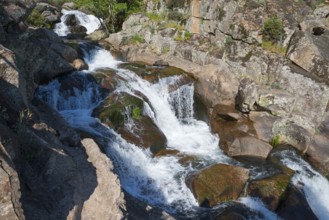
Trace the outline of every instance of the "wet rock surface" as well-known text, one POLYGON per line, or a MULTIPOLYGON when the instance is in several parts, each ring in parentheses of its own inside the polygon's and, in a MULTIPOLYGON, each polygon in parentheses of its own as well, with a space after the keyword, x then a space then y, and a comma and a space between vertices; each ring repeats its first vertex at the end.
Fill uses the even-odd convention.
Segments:
POLYGON ((232 165, 217 164, 200 171, 200 172, 191 178, 190 183, 190 187, 193 193, 201 206, 208 207, 212 207, 216 205, 221 202, 233 200, 237 199, 242 192, 244 186, 249 177, 249 171, 240 167, 230 166, 232 165))
POLYGON ((155 124, 151 118, 142 114, 143 110, 143 100, 137 97, 130 95, 126 93, 121 93, 108 96, 104 101, 101 106, 96 109, 93 114, 97 117, 104 123, 113 128, 120 134, 129 142, 134 144, 138 146, 149 148, 155 154, 162 150, 166 148, 166 144, 167 140, 165 136, 159 128, 155 124))

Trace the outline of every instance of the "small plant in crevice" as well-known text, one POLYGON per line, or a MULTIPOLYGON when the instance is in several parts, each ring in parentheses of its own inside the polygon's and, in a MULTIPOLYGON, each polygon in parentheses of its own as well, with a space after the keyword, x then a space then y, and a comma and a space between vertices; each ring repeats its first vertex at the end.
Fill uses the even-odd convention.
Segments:
POLYGON ((129 43, 134 44, 136 44, 145 43, 145 39, 140 35, 139 34, 135 34, 129 39, 129 43))
POLYGON ((286 53, 287 48, 285 47, 283 47, 277 44, 272 42, 273 41, 263 41, 261 45, 261 46, 263 49, 272 53, 276 53, 278 54, 285 55, 286 53))
POLYGON ((274 18, 270 18, 265 21, 261 32, 263 37, 264 42, 265 41, 269 41, 275 44, 281 41, 282 41, 284 34, 284 29, 282 20, 276 17, 272 17, 274 18))
POLYGON ((273 136, 270 141, 270 144, 274 147, 276 147, 280 145, 281 143, 281 138, 279 134, 278 134, 274 136, 273 136))

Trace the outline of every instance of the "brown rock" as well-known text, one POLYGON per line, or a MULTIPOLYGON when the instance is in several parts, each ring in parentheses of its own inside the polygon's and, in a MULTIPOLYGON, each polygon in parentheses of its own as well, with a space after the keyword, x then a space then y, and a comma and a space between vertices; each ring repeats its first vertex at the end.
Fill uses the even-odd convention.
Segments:
POLYGON ((313 140, 310 145, 306 153, 308 155, 308 159, 311 163, 314 166, 322 173, 329 178, 329 138, 328 136, 320 135, 315 135, 313 140))
POLYGON ((255 157, 263 159, 266 159, 272 149, 271 145, 256 138, 249 136, 245 136, 247 137, 240 137, 235 139, 231 146, 229 146, 228 153, 229 156, 236 157, 255 157))
POLYGON ((266 204, 269 209, 273 211, 276 210, 279 204, 286 196, 286 192, 290 182, 290 180, 294 173, 291 169, 285 173, 275 175, 264 179, 252 181, 248 186, 248 195, 261 198, 264 203, 265 204, 266 204))
POLYGON ((75 59, 72 64, 72 65, 75 69, 79 71, 84 70, 88 70, 89 68, 88 64, 87 64, 81 59, 75 59))
POLYGON ((118 220, 124 218, 120 208, 124 203, 123 196, 120 185, 117 175, 113 173, 113 165, 109 158, 104 154, 100 150, 96 143, 91 139, 84 139, 82 142, 88 156, 88 161, 92 163, 96 170, 97 180, 97 186, 94 191, 90 196, 84 203, 82 209, 81 215, 81 219, 88 219, 92 220, 105 219, 118 220))
POLYGON ((126 93, 121 93, 119 94, 113 94, 107 97, 101 105, 94 110, 93 114, 97 117, 104 123, 113 128, 125 138, 129 142, 141 147, 149 148, 155 154, 162 150, 166 148, 167 139, 163 133, 156 125, 150 117, 142 115, 143 105, 143 100, 134 96, 130 95, 126 93))
POLYGON ((221 202, 233 200, 237 199, 242 191, 245 184, 249 177, 249 171, 243 168, 229 165, 221 164, 217 164, 200 171, 200 172, 193 177, 191 182, 190 187, 193 193, 201 206, 214 206, 221 202))
POLYGON ((272 137, 273 137, 272 133, 272 129, 274 122, 279 118, 268 113, 266 112, 259 112, 251 111, 249 115, 250 119, 254 122, 253 125, 256 132, 257 138, 266 142, 269 143, 272 137))

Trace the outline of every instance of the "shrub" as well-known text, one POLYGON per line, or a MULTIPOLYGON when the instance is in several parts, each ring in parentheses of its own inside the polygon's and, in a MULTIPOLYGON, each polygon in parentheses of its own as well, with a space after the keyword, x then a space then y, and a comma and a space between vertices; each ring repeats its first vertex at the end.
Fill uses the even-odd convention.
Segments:
POLYGON ((39 27, 50 29, 52 28, 52 25, 46 21, 45 17, 42 16, 39 11, 35 10, 33 10, 29 16, 27 20, 29 24, 34 26, 39 27))
POLYGON ((280 145, 281 144, 280 135, 277 135, 273 137, 272 138, 270 142, 270 144, 274 147, 276 147, 280 145))
POLYGON ((282 39, 284 32, 283 25, 282 21, 278 18, 274 17, 274 18, 267 19, 264 23, 263 30, 262 28, 262 33, 264 40, 274 42, 272 43, 276 43, 278 42, 282 39))

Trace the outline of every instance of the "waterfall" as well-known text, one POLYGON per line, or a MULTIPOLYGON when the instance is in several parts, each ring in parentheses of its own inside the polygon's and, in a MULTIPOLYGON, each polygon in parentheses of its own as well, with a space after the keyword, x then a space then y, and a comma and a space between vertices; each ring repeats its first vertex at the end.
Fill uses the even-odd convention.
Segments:
POLYGON ((67 10, 63 9, 62 12, 63 16, 61 18, 61 22, 56 24, 54 30, 54 32, 60 36, 66 36, 71 33, 68 27, 65 23, 69 15, 75 15, 78 24, 85 27, 87 30, 87 34, 89 34, 100 28, 101 24, 98 18, 93 15, 88 15, 80 11, 74 10, 67 10))
POLYGON ((289 151, 285 151, 281 153, 282 155, 282 162, 288 167, 296 172, 291 182, 298 188, 302 190, 306 198, 306 199, 312 210, 319 220, 327 220, 329 216, 329 181, 312 168, 312 167, 299 156, 295 152, 289 151))
MULTIPOLYGON (((185 181, 187 176, 209 165, 217 163, 232 163, 231 159, 224 155, 218 146, 219 142, 218 136, 211 133, 209 126, 204 122, 194 119, 193 100, 194 88, 193 84, 176 85, 181 76, 175 76, 164 78, 153 84, 141 78, 132 71, 118 67, 119 62, 114 60, 111 54, 107 51, 98 47, 92 49, 84 48, 85 60, 91 68, 89 72, 74 73, 78 77, 83 78, 84 90, 73 89, 68 93, 61 89, 61 80, 55 80, 46 85, 40 86, 38 90, 38 96, 58 110, 72 126, 89 130, 106 139, 107 143, 106 153, 113 161, 122 186, 130 194, 150 204, 158 206, 172 213, 182 214, 187 218, 195 218, 195 214, 199 209, 198 204, 192 193, 186 185, 185 181), (150 150, 141 148, 129 143, 113 130, 100 124, 99 120, 91 116, 92 111, 104 98, 97 84, 87 79, 87 75, 100 68, 110 68, 115 70, 122 80, 115 92, 125 92, 135 96, 141 96, 146 97, 141 114, 148 115, 165 135, 167 139, 167 148, 177 150, 182 154, 195 158, 196 166, 191 164, 181 164, 178 157, 171 155, 159 157, 153 157, 150 150)), ((328 181, 314 170, 304 161, 296 155, 291 156, 284 152, 282 161, 285 165, 297 171, 292 181, 304 191, 307 200, 317 217, 322 220, 328 216, 329 186, 328 181), (316 188, 321 184, 322 188, 316 188)), ((260 200, 255 198, 245 197, 237 201, 260 214, 257 219, 280 219, 276 214, 268 210, 260 200)), ((133 126, 133 123, 128 116, 126 126, 133 126)), ((132 109, 125 109, 126 113, 132 109)))

